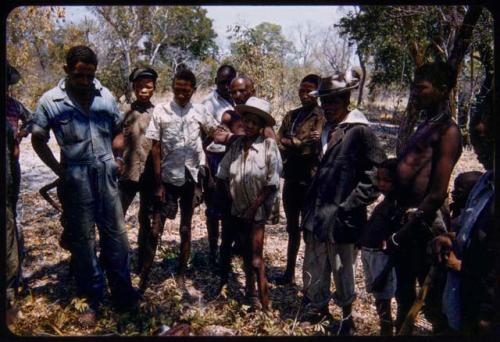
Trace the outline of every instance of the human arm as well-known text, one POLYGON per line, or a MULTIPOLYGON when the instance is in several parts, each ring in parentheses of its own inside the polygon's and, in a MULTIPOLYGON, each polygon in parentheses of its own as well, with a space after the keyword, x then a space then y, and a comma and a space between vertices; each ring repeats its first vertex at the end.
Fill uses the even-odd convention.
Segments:
POLYGON ((33 148, 39 157, 54 173, 60 177, 64 177, 64 170, 53 154, 47 143, 48 141, 48 132, 44 131, 42 128, 35 124, 32 130, 32 136, 31 140, 33 148))
POLYGON ((48 114, 43 103, 43 97, 39 103, 36 111, 33 117, 32 130, 32 136, 31 140, 33 148, 39 157, 54 173, 60 177, 64 177, 64 170, 63 168, 54 156, 51 150, 48 146, 49 134, 50 127, 48 114))
POLYGON ((161 142, 162 128, 161 109, 160 107, 156 107, 153 112, 152 117, 146 130, 145 136, 152 140, 151 152, 153 163, 153 168, 155 184, 155 199, 160 202, 163 202, 165 198, 165 189, 162 181, 161 172, 161 142))
POLYGON ((415 237, 422 238, 430 234, 429 228, 434 220, 436 211, 441 207, 447 195, 448 186, 451 174, 459 156, 461 141, 459 129, 456 125, 452 125, 445 131, 435 152, 437 156, 433 170, 430 179, 429 189, 419 206, 417 211, 403 227, 402 229, 393 235, 392 239, 395 244, 404 243, 415 237))
MULTIPOLYGON (((364 126, 360 126, 351 129, 356 129, 355 135, 352 139, 359 142, 359 147, 355 153, 359 155, 359 159, 358 182, 351 192, 339 206, 339 216, 346 214, 360 207, 365 207, 370 204, 378 198, 379 192, 375 185, 372 176, 369 175, 376 170, 376 166, 386 159, 386 155, 380 144, 379 140, 372 130, 364 126)), ((354 169, 352 172, 356 172, 354 169)))

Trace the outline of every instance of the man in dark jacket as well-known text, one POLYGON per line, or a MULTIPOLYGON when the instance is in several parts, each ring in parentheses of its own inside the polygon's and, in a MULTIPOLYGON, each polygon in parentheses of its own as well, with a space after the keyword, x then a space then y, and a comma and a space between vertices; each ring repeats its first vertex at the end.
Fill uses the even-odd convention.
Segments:
POLYGON ((356 109, 349 111, 350 90, 358 86, 357 79, 342 74, 331 77, 322 79, 320 87, 314 94, 321 98, 321 105, 328 121, 321 135, 321 140, 323 155, 317 171, 306 196, 305 202, 303 227, 304 231, 305 249, 303 272, 304 294, 308 308, 307 313, 320 318, 328 314, 328 304, 331 297, 342 308, 343 318, 337 333, 341 335, 351 335, 354 325, 351 314, 352 304, 356 296, 354 288, 354 267, 355 255, 354 244, 359 237, 360 229, 366 222, 366 206, 377 198, 378 192, 369 174, 377 165, 387 158, 376 136, 369 127, 369 123, 363 113, 356 109), (330 279, 333 272, 336 289, 334 294, 330 295, 330 279))

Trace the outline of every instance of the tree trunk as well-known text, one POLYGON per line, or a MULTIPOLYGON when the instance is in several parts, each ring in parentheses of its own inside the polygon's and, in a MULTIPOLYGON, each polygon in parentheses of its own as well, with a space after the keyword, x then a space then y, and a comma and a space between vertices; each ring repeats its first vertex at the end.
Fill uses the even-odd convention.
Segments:
POLYGON ((366 67, 362 53, 358 50, 357 53, 360 64, 360 65, 362 72, 361 78, 359 86, 358 94, 357 107, 360 107, 362 101, 364 85, 366 80, 366 67))
MULTIPOLYGON (((451 53, 448 59, 448 63, 454 68, 454 73, 453 77, 456 82, 464 57, 471 43, 473 30, 481 14, 482 10, 481 6, 470 6, 465 15, 461 26, 456 34, 455 39, 451 53)), ((406 115, 404 116, 399 128, 396 149, 396 153, 399 154, 406 145, 413 131, 413 129, 418 120, 418 112, 415 108, 414 103, 414 92, 411 90, 406 111, 406 115)), ((414 48, 412 52, 416 64, 415 67, 418 68, 423 61, 423 59, 419 58, 419 50, 415 43, 414 47, 410 45, 410 49, 414 48)), ((456 112, 454 103, 455 99, 455 92, 453 89, 450 95, 452 111, 452 115, 456 112)))

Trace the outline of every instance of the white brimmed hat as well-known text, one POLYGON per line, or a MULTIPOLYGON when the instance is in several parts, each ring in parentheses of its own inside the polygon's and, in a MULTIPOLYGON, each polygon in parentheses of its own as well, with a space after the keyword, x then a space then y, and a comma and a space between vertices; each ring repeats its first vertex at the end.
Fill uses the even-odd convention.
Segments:
POLYGON ((245 116, 245 113, 251 113, 255 114, 260 117, 266 122, 266 126, 274 126, 276 123, 275 119, 270 115, 271 109, 271 104, 267 101, 263 99, 255 97, 250 97, 245 104, 236 105, 235 108, 240 115, 245 116))
POLYGON ((317 90, 310 92, 309 95, 316 97, 320 97, 341 94, 354 89, 358 88, 361 76, 359 68, 354 68, 344 73, 339 73, 332 76, 326 77, 321 79, 320 84, 317 90))

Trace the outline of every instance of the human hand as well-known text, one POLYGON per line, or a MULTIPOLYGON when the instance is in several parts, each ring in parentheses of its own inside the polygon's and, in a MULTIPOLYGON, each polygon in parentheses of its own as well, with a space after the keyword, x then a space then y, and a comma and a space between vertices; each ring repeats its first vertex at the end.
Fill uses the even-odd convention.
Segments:
POLYGON ((256 202, 255 202, 248 208, 247 209, 245 213, 245 218, 250 219, 248 220, 253 220, 255 217, 257 210, 260 205, 256 202))
POLYGON ((430 254, 436 259, 438 263, 443 263, 444 259, 450 252, 453 244, 450 236, 442 234, 438 236, 429 242, 428 247, 428 251, 430 248, 430 254))
POLYGON ((459 272, 461 271, 461 260, 457 258, 454 252, 452 251, 451 250, 448 254, 443 256, 445 261, 445 265, 451 269, 456 271, 459 272))
POLYGON ((165 192, 166 194, 165 186, 162 184, 158 186, 155 192, 155 199, 156 201, 161 203, 165 202, 165 192))
POLYGON ((115 161, 117 166, 118 174, 120 177, 123 174, 125 167, 123 159, 119 158, 118 157, 115 161))
POLYGON ((316 141, 320 139, 320 134, 318 130, 314 130, 310 132, 310 139, 314 140, 316 141))
POLYGON ((28 136, 29 133, 26 130, 22 129, 17 132, 16 137, 17 141, 19 141, 20 142, 24 137, 28 136))
POLYGON ((281 138, 280 141, 282 145, 287 146, 291 146, 293 143, 291 139, 287 138, 281 138))
POLYGON ((479 320, 478 325, 478 330, 480 334, 484 334, 490 332, 491 326, 491 321, 485 320, 479 320))

